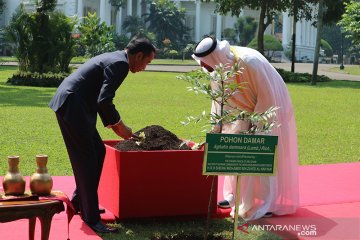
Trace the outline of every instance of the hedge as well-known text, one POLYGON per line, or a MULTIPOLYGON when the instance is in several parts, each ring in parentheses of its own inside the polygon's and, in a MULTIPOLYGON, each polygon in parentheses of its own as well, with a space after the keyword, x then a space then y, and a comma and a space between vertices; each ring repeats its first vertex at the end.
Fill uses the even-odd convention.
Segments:
POLYGON ((63 80, 65 78, 70 74, 68 73, 54 73, 50 72, 46 73, 39 73, 35 72, 35 73, 21 71, 17 71, 19 72, 14 73, 12 77, 8 79, 7 84, 14 85, 28 86, 49 87, 58 87, 63 80))
MULTIPOLYGON (((283 78, 284 82, 297 82, 310 83, 312 78, 312 75, 308 73, 294 73, 284 70, 285 69, 276 68, 276 69, 281 76, 283 78)), ((184 74, 192 77, 196 77, 200 79, 202 78, 206 78, 203 76, 207 76, 201 71, 203 70, 194 70, 192 71, 184 74)), ((332 80, 328 77, 323 75, 318 75, 317 80, 317 82, 325 82, 330 81, 332 80)))

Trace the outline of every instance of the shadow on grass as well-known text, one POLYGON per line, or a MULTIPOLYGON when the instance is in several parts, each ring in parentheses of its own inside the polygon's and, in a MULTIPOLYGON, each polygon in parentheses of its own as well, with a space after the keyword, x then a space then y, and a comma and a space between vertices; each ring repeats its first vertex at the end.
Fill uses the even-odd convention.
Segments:
POLYGON ((43 107, 47 107, 49 102, 51 99, 56 89, 41 88, 29 87, 25 87, 5 85, 0 85, 0 107, 13 106, 24 106, 43 107))
MULTIPOLYGON (((202 218, 186 218, 176 217, 174 218, 156 218, 138 219, 124 220, 118 223, 111 225, 119 228, 120 232, 116 234, 101 234, 101 237, 105 240, 182 240, 204 240, 204 231, 206 223, 206 219, 202 218)), ((211 219, 207 240, 228 240, 232 238, 233 223, 231 218, 227 218, 223 219, 211 219)), ((262 239, 266 240, 273 239, 280 239, 276 234, 263 231, 254 231, 249 234, 245 234, 238 230, 235 234, 235 240, 242 239, 242 240, 257 239, 262 239)))
POLYGON ((331 80, 333 81, 325 82, 319 82, 315 84, 317 85, 312 85, 309 83, 288 83, 286 84, 291 85, 298 86, 298 85, 311 87, 318 88, 343 88, 360 89, 360 81, 339 80, 338 80, 331 80))

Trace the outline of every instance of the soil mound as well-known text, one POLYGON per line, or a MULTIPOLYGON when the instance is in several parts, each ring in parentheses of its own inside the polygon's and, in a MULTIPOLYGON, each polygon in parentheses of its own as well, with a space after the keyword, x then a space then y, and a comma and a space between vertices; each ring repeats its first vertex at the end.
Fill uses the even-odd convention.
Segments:
POLYGON ((182 145, 183 141, 179 139, 176 135, 162 127, 158 125, 150 125, 136 132, 135 134, 138 135, 142 132, 146 133, 145 134, 145 139, 141 144, 137 144, 135 140, 127 139, 129 140, 124 140, 115 145, 115 148, 121 151, 141 151, 164 150, 190 150, 192 149, 185 144, 182 145))

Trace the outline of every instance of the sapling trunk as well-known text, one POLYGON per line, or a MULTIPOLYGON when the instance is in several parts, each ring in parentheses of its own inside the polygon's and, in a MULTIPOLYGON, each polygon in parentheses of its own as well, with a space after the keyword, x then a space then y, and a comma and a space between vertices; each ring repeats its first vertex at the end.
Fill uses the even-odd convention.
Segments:
MULTIPOLYGON (((204 240, 207 240, 208 233, 209 229, 211 213, 211 207, 214 189, 215 177, 217 176, 212 176, 212 182, 211 186, 209 202, 208 207, 207 219, 206 223, 206 227, 204 235, 204 240)), ((220 108, 220 115, 221 119, 223 117, 224 101, 224 95, 225 91, 224 86, 224 80, 222 76, 221 83, 221 88, 222 92, 220 108)), ((219 124, 219 133, 222 133, 222 126, 223 128, 222 120, 220 120, 218 124, 219 124)))

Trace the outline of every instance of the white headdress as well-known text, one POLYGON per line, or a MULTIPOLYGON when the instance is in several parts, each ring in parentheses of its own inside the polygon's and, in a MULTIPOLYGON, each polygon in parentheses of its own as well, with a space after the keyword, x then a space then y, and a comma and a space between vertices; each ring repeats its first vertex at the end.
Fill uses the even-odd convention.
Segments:
POLYGON ((206 37, 196 45, 192 56, 200 65, 200 61, 203 62, 213 68, 221 63, 223 64, 230 63, 230 64, 233 62, 234 58, 230 51, 230 45, 226 40, 220 41, 214 38, 210 37, 206 37))

